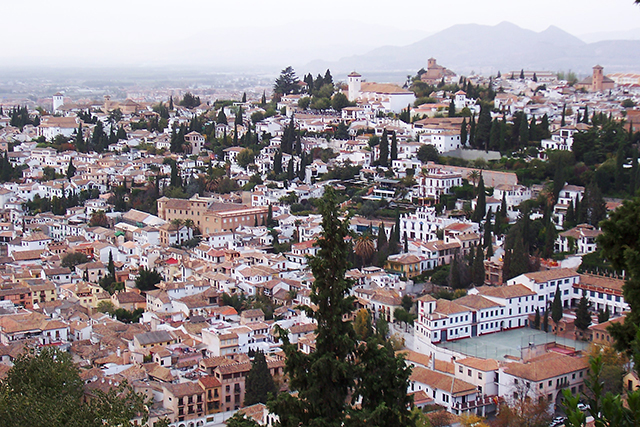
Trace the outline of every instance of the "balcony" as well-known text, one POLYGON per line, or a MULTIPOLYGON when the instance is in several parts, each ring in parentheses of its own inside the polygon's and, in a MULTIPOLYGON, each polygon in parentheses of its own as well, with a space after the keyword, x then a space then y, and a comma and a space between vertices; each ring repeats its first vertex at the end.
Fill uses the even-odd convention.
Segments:
POLYGON ((452 405, 452 408, 464 412, 464 411, 473 410, 484 406, 488 406, 493 404, 498 405, 500 397, 496 396, 485 396, 478 399, 470 401, 464 402, 457 402, 452 405))

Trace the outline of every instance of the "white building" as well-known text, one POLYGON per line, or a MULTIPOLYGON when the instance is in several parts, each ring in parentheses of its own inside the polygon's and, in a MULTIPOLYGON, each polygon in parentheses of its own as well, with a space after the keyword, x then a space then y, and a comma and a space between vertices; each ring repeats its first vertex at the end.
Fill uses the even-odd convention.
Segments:
POLYGON ((574 270, 566 268, 560 268, 558 269, 546 270, 537 272, 525 273, 507 281, 507 285, 510 286, 517 284, 522 284, 537 294, 537 301, 535 301, 536 307, 542 312, 553 303, 556 290, 559 290, 563 307, 568 308, 571 303, 573 286, 580 281, 579 274, 574 270))
POLYGON ((432 199, 438 201, 442 194, 451 194, 451 187, 462 186, 462 175, 459 173, 434 167, 427 169, 426 173, 421 173, 413 178, 416 180, 416 185, 413 190, 412 194, 412 198, 425 199, 432 199))

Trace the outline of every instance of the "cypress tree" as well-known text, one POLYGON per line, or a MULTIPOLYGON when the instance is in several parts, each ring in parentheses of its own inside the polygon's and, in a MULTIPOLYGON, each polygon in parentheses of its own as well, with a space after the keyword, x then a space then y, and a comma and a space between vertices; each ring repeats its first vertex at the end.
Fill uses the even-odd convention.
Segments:
POLYGON ((385 229, 384 224, 385 223, 381 222, 378 228, 377 250, 380 251, 384 249, 387 245, 388 243, 385 229))
POLYGON ((482 249, 482 245, 477 245, 476 254, 472 266, 472 281, 476 286, 480 286, 484 284, 485 271, 484 270, 484 253, 482 249))
POLYGON ((558 322, 562 319, 563 315, 563 310, 560 292, 559 285, 557 285, 556 290, 553 301, 551 307, 551 315, 552 319, 556 325, 556 335, 558 331, 558 322))
POLYGON ((406 230, 403 234, 404 246, 404 253, 408 253, 408 242, 407 233, 406 230))
POLYGON ((520 122, 519 133, 519 140, 521 148, 527 147, 526 146, 529 140, 529 130, 528 121, 526 113, 522 112, 522 117, 520 122))
POLYGON ((467 125, 466 118, 465 116, 461 125, 460 134, 461 143, 465 146, 467 145, 468 134, 467 133, 467 125))
POLYGON ((387 131, 388 130, 384 129, 382 135, 380 142, 379 151, 380 154, 379 163, 382 166, 388 166, 389 151, 387 131))
POLYGON ((489 148, 492 150, 500 150, 500 124, 498 119, 494 119, 491 125, 489 143, 489 148))
POLYGON ((565 230, 571 229, 572 228, 576 226, 576 218, 575 211, 573 203, 573 200, 571 200, 567 209, 567 214, 563 224, 565 230))
POLYGON ((471 148, 476 148, 476 139, 475 141, 476 131, 475 114, 473 114, 471 120, 470 124, 469 137, 469 144, 471 148))
POLYGON ((567 126, 566 125, 566 104, 564 104, 563 107, 561 121, 561 127, 567 126))
POLYGON ((115 267, 112 253, 110 250, 109 254, 108 265, 108 269, 110 276, 114 278, 115 280, 115 267))
POLYGON ((629 195, 632 197, 635 197, 638 185, 638 153, 637 149, 633 148, 632 151, 632 164, 629 188, 629 195))
POLYGON ((480 177, 477 188, 477 199, 476 208, 471 219, 475 222, 479 223, 485 217, 486 213, 486 194, 483 176, 480 172, 480 177))
POLYGON ((492 215, 492 211, 491 206, 487 212, 487 213, 484 225, 483 246, 484 248, 488 248, 492 243, 492 226, 491 221, 492 215))
POLYGON ((270 393, 273 394, 277 393, 276 385, 270 372, 263 351, 257 350, 251 362, 251 369, 247 375, 245 382, 244 406, 254 405, 257 403, 266 403, 270 393))
POLYGON ((588 106, 585 106, 585 110, 583 118, 583 123, 588 124, 589 124, 589 117, 588 110, 588 106))
POLYGON ((458 258, 454 257, 452 261, 450 269, 449 282, 449 286, 455 289, 461 289, 461 284, 459 268, 458 264, 459 264, 458 258))
POLYGON ((540 329, 541 318, 539 308, 540 307, 536 307, 536 311, 534 321, 534 328, 536 329, 540 329))
POLYGON ((456 113, 456 110, 454 101, 453 96, 450 101, 449 107, 448 110, 448 117, 455 117, 456 113))
POLYGON ((549 330, 549 313, 547 309, 545 309, 544 313, 543 324, 543 328, 544 332, 548 332, 549 330))
POLYGON ((398 152, 397 139, 396 132, 392 132, 390 156, 392 161, 397 160, 398 156, 398 152))

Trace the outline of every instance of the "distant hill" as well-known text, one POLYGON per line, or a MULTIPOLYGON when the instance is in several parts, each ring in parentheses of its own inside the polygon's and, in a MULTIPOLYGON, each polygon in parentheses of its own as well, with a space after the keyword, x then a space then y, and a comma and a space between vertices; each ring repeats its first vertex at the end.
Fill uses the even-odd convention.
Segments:
POLYGON ((334 77, 355 70, 367 77, 367 72, 393 74, 404 76, 426 66, 428 57, 435 57, 440 64, 460 74, 468 74, 472 71, 484 74, 494 74, 498 71, 505 73, 512 70, 526 69, 531 70, 566 71, 570 70, 584 74, 590 73, 593 66, 599 64, 605 67, 605 72, 624 71, 640 71, 640 57, 634 53, 640 52, 640 40, 611 40, 589 44, 553 25, 540 33, 524 29, 506 21, 495 26, 472 24, 455 25, 412 44, 400 47, 388 46, 377 48, 365 54, 346 57, 334 62, 314 61, 307 65, 307 69, 320 70, 331 68, 334 77))

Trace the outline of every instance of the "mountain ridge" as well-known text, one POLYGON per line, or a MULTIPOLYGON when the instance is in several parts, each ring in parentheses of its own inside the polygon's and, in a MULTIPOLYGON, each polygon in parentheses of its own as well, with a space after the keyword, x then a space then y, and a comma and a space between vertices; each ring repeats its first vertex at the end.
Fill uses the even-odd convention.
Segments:
POLYGON ((554 25, 540 32, 524 29, 506 20, 494 26, 475 24, 457 24, 413 43, 403 46, 382 46, 363 54, 347 56, 335 61, 316 60, 307 64, 308 69, 318 70, 330 68, 335 75, 356 70, 361 73, 374 72, 397 73, 404 76, 426 66, 427 58, 434 57, 442 65, 460 74, 467 74, 473 71, 483 74, 492 74, 522 69, 556 71, 573 71, 582 74, 589 74, 594 65, 599 64, 605 67, 605 72, 640 70, 640 58, 628 52, 640 51, 640 40, 614 40, 588 43, 554 25))

